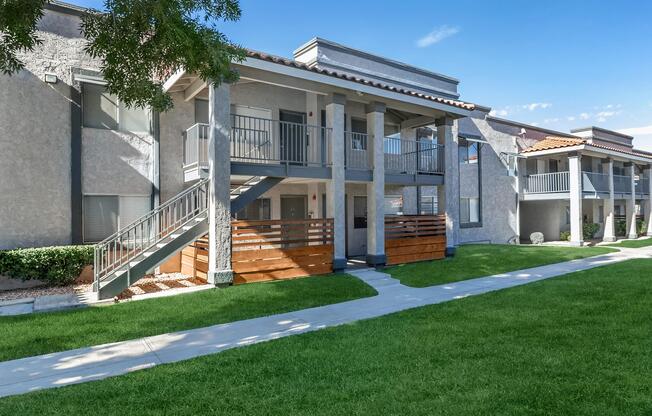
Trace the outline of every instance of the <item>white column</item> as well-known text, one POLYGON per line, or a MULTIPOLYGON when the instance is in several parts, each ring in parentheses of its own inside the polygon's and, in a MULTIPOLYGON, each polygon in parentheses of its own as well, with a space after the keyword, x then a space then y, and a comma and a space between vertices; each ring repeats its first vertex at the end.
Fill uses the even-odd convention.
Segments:
POLYGON ((647 203, 646 205, 647 209, 645 215, 645 219, 647 223, 647 229, 646 236, 652 236, 652 176, 652 165, 648 165, 645 172, 645 176, 648 180, 648 189, 646 190, 648 193, 647 203))
POLYGON ((454 120, 448 117, 444 117, 436 120, 435 124, 437 129, 437 138, 439 143, 444 145, 445 159, 445 175, 443 188, 446 218, 446 223, 447 255, 453 255, 458 242, 459 222, 459 203, 460 205, 459 183, 458 138, 454 126, 454 120))
POLYGON ((386 108, 384 103, 374 102, 367 105, 367 130, 368 136, 367 151, 370 156, 370 160, 373 171, 373 177, 372 182, 367 183, 367 263, 373 266, 385 264, 386 259, 385 254, 384 201, 385 178, 384 163, 384 149, 383 145, 384 131, 384 115, 386 108))
POLYGON ((570 217, 571 245, 576 246, 581 246, 583 243, 583 231, 582 210, 581 157, 578 153, 574 153, 569 156, 569 170, 570 192, 570 217))
POLYGON ((230 109, 230 85, 223 83, 217 87, 209 83, 209 150, 208 154, 210 183, 209 210, 209 250, 208 281, 213 284, 220 285, 230 284, 233 280, 233 275, 231 263, 231 220, 230 197, 230 146, 229 142, 231 124, 230 109))
POLYGON ((328 183, 327 201, 328 209, 327 207, 328 215, 334 219, 334 253, 333 266, 334 270, 340 270, 346 268, 346 251, 345 206, 345 169, 344 160, 345 156, 344 149, 345 144, 344 129, 344 107, 346 99, 344 95, 338 94, 333 94, 328 97, 328 102, 326 106, 326 126, 331 129, 330 151, 332 164, 331 173, 331 179, 328 183))
POLYGON ((636 196, 635 191, 635 165, 631 162, 626 165, 630 179, 630 194, 626 204, 626 214, 627 234, 627 238, 633 239, 638 238, 638 234, 636 224, 636 211, 635 213, 636 205, 635 200, 636 196))
POLYGON ((613 168, 613 159, 609 158, 603 165, 606 170, 606 174, 608 175, 609 197, 604 200, 604 228, 603 241, 608 242, 612 242, 616 241, 615 230, 615 224, 614 193, 613 168))

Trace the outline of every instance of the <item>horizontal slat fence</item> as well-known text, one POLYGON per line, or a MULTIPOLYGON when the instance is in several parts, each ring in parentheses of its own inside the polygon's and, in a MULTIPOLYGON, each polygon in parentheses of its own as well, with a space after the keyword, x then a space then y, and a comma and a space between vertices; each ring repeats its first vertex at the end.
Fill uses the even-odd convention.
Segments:
POLYGON ((391 265, 444 258, 446 246, 446 222, 445 215, 420 215, 416 216, 385 216, 385 242, 386 264, 391 265))
POLYGON ((232 221, 232 268, 234 272, 234 284, 242 283, 286 279, 310 275, 326 274, 332 271, 333 249, 333 219, 307 219, 305 220, 284 220, 232 221))

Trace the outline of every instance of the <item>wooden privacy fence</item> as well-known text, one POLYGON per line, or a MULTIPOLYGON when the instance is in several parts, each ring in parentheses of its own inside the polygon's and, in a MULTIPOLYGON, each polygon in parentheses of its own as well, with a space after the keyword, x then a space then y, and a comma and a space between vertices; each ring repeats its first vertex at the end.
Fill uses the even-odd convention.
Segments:
POLYGON ((310 275, 324 274, 332 271, 333 251, 333 219, 307 219, 305 220, 280 220, 232 221, 232 267, 234 274, 234 283, 240 283, 284 279, 310 275))
POLYGON ((420 215, 416 216, 385 216, 385 242, 386 264, 389 265, 444 258, 446 246, 446 215, 420 215))

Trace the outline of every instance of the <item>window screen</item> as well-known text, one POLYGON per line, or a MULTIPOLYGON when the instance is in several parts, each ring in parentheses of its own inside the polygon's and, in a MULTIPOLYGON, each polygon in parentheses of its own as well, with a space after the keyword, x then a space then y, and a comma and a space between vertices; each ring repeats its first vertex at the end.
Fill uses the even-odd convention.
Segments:
POLYGON ((82 88, 83 122, 83 126, 88 127, 106 129, 112 129, 114 130, 118 128, 117 117, 117 98, 113 95, 109 94, 104 86, 100 85, 85 83, 82 88))
POLYGON ((83 226, 84 234, 84 241, 89 242, 97 242, 106 238, 118 230, 119 197, 115 196, 84 196, 83 214, 84 222, 83 226))
POLYGON ((384 215, 401 215, 403 210, 402 211, 403 206, 402 202, 402 196, 385 196, 384 203, 384 215))
POLYGON ((120 227, 124 227, 145 215, 150 211, 151 204, 150 197, 140 196, 120 196, 119 217, 119 221, 120 227))
POLYGON ((437 214, 438 210, 437 200, 437 196, 422 196, 421 201, 421 215, 432 215, 437 214))
POLYGON ((139 107, 130 108, 124 105, 121 101, 119 104, 119 122, 120 130, 132 132, 151 132, 149 110, 139 107))
POLYGON ((194 99, 195 107, 195 123, 200 123, 209 124, 209 104, 208 100, 200 99, 194 99))
POLYGON ((461 198, 460 203, 460 223, 464 224, 467 223, 477 223, 480 221, 479 198, 461 198))

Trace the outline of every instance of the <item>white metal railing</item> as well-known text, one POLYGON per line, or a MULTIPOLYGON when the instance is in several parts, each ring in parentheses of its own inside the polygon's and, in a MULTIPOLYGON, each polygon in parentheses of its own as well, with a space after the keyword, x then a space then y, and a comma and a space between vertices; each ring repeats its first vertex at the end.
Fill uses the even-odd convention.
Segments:
POLYGON ((613 175, 614 192, 619 193, 631 193, 631 176, 625 175, 613 175))
POLYGON ((444 173, 444 146, 430 141, 425 141, 407 140, 391 137, 385 137, 383 141, 385 170, 386 172, 411 174, 420 173, 444 173))
POLYGON ((583 171, 582 174, 582 189, 584 192, 605 193, 609 193, 609 174, 589 172, 583 171))
POLYGON ((346 131, 345 134, 345 167, 351 169, 371 169, 371 163, 370 159, 371 155, 369 145, 369 139, 367 134, 363 133, 350 132, 346 131))
POLYGON ((208 151, 209 125, 198 123, 186 130, 183 139, 183 168, 202 167, 208 167, 208 151))
POLYGON ((525 182, 525 192, 532 193, 544 193, 567 192, 569 191, 569 174, 568 170, 563 172, 547 173, 528 175, 525 182))
POLYGON ((163 239, 206 212, 208 208, 209 180, 204 179, 125 227, 122 228, 112 235, 95 246, 94 253, 94 277, 95 281, 94 290, 99 290, 100 283, 117 270, 127 264, 137 256, 153 247, 163 239))

